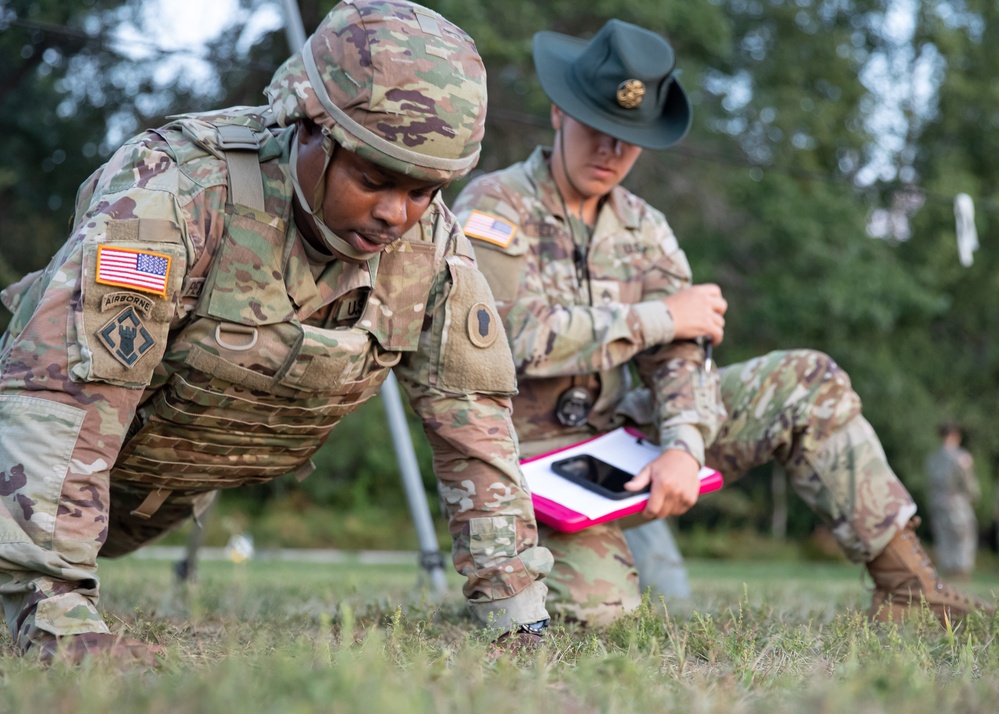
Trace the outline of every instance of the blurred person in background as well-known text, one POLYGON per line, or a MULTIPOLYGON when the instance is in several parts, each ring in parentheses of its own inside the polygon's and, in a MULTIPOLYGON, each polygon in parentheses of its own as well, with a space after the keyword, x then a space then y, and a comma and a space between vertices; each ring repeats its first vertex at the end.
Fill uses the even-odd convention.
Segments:
POLYGON ((969 580, 974 568, 977 549, 978 532, 974 506, 980 497, 980 487, 973 466, 973 459, 970 453, 962 447, 963 433, 957 423, 947 422, 939 426, 940 447, 926 458, 926 469, 929 481, 929 519, 938 565, 945 574, 954 579, 969 580))

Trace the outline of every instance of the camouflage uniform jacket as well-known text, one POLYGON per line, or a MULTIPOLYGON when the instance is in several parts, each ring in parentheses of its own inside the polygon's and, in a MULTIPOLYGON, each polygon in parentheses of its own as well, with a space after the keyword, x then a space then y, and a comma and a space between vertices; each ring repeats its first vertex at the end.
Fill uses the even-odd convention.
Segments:
POLYGON ((288 160, 295 129, 271 130, 251 110, 191 116, 130 140, 81 189, 73 235, 46 268, 9 287, 2 297, 15 316, 0 346, 0 568, 54 577, 93 560, 107 532, 61 539, 54 524, 67 517, 90 518, 89 504, 106 503, 108 477, 169 489, 214 489, 309 469, 309 458, 343 415, 374 394, 393 366, 434 447, 435 470, 449 515, 456 568, 468 578, 464 591, 476 614, 501 626, 546 618, 542 577, 550 567, 550 554, 538 545, 530 497, 523 486, 508 407, 515 380, 506 340, 468 243, 442 201, 436 200, 409 234, 366 264, 318 258, 301 239, 294 225, 288 160), (249 125, 259 140, 258 160, 264 188, 264 211, 228 203, 228 165, 219 148, 216 125, 249 125), (61 484, 67 473, 83 475, 88 485, 73 495, 61 484))
POLYGON ((478 263, 489 282, 509 336, 517 368, 519 393, 514 400, 514 420, 524 456, 578 440, 617 425, 624 415, 641 424, 657 424, 662 448, 686 450, 703 465, 706 445, 710 445, 726 415, 720 397, 716 372, 704 374, 702 350, 693 341, 673 341, 673 321, 662 299, 691 284, 690 266, 664 216, 627 190, 617 186, 604 200, 592 231, 567 211, 548 168, 550 151, 538 147, 526 161, 471 181, 454 204, 454 211, 475 246, 478 263), (597 397, 587 423, 575 428, 563 426, 554 413, 559 396, 570 386, 586 386, 597 397), (650 392, 631 389, 631 364, 650 392))

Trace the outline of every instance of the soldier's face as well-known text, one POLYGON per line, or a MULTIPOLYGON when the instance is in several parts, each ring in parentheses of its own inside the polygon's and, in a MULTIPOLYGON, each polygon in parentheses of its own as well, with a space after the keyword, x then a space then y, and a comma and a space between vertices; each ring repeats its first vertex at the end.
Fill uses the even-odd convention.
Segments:
POLYGON ((323 215, 327 226, 356 249, 363 252, 378 252, 397 240, 417 222, 429 206, 441 184, 415 179, 382 167, 347 150, 336 148, 326 175, 326 194, 323 204, 323 215))
MULTIPOLYGON (((418 180, 382 167, 354 153, 336 145, 325 176, 325 193, 322 204, 322 215, 324 224, 355 249, 364 253, 378 253, 412 228, 429 206, 442 184, 418 180)), ((319 171, 325 159, 320 141, 306 141, 300 146, 299 161, 299 177, 305 187, 315 186, 319 171)))
MULTIPOLYGON (((571 188, 580 193, 583 200, 604 196, 625 178, 642 152, 640 147, 620 141, 579 122, 565 114, 558 107, 552 106, 552 125, 562 135, 556 140, 555 149, 564 159, 564 169, 571 179, 571 188)), ((562 159, 558 155, 552 165, 559 171, 563 170, 562 159)))

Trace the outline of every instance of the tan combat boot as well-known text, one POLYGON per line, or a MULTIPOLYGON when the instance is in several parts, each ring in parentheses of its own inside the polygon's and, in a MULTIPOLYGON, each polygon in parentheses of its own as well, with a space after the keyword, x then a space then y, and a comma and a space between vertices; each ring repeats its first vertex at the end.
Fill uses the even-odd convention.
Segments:
POLYGON ((919 517, 913 517, 904 528, 897 533, 882 553, 866 564, 876 586, 869 615, 872 620, 883 622, 898 622, 921 609, 923 600, 942 624, 959 619, 973 611, 978 611, 988 615, 996 613, 994 606, 976 597, 966 595, 944 581, 939 577, 914 531, 921 522, 919 517))

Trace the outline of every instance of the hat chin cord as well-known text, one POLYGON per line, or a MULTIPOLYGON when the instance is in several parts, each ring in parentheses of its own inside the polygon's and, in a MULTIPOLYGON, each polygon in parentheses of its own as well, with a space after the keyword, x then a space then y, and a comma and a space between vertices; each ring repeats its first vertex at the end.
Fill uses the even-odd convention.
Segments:
MULTIPOLYGON (((583 193, 574 182, 568 170, 565 155, 564 133, 559 129, 556 135, 559 145, 559 156, 562 166, 563 174, 570 187, 580 198, 579 209, 579 218, 581 222, 586 223, 583 214, 583 193)), ((568 208, 565 199, 560 189, 559 193, 563 204, 564 209, 568 212, 568 208)))
MULTIPOLYGON (((559 147, 559 155, 562 166, 563 174, 567 182, 572 189, 580 197, 579 219, 585 223, 583 216, 583 193, 574 182, 568 170, 565 155, 564 133, 560 129, 555 132, 559 147)), ((615 157, 620 157, 623 152, 624 142, 614 137, 610 137, 614 141, 612 150, 615 157)), ((563 205, 567 210, 564 197, 562 197, 563 205)))
POLYGON ((289 161, 292 183, 300 205, 308 214, 312 220, 315 227, 328 247, 334 251, 350 259, 360 261, 366 261, 376 256, 378 252, 364 252, 358 250, 333 232, 324 222, 322 215, 322 198, 325 194, 326 174, 331 161, 334 148, 332 144, 333 140, 324 133, 324 149, 325 159, 316 188, 316 195, 315 200, 311 202, 307 200, 298 178, 298 159, 299 143, 297 137, 293 139, 289 161))
MULTIPOLYGON (((585 251, 581 250, 577 241, 574 227, 566 201, 561 189, 556 180, 556 188, 566 216, 574 253, 573 258, 576 269, 577 280, 581 285, 585 277, 589 303, 593 305, 592 294, 592 286, 589 280, 588 265, 589 239, 585 244, 585 251)), ((573 182, 569 174, 565 158, 564 139, 561 130, 557 130, 556 137, 559 144, 559 151, 563 172, 571 188, 582 198, 583 194, 573 182)), ((583 215, 583 204, 580 200, 579 221, 586 227, 585 219, 583 215)), ((577 377, 573 377, 574 386, 577 377)))

